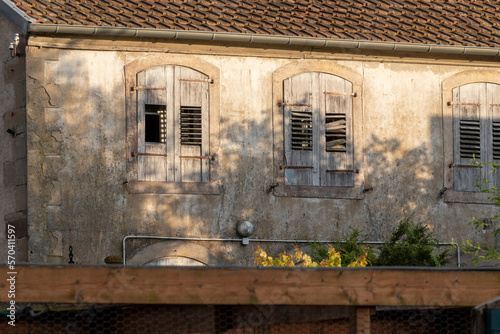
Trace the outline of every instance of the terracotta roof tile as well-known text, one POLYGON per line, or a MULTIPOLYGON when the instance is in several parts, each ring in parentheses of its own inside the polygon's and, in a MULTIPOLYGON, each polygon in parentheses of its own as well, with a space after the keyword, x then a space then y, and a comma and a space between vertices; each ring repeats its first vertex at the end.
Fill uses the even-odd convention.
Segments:
POLYGON ((350 39, 377 41, 421 43, 447 45, 499 47, 500 7, 500 0, 284 0, 163 0, 159 1, 141 0, 9 0, 21 10, 41 23, 56 24, 108 26, 223 32, 350 39))

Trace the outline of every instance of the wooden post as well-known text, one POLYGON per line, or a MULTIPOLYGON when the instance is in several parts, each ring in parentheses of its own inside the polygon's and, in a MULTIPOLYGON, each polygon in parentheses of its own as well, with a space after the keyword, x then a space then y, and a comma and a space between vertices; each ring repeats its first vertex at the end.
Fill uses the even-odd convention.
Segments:
POLYGON ((370 334, 370 322, 371 308, 367 307, 357 307, 356 310, 356 334, 370 334))

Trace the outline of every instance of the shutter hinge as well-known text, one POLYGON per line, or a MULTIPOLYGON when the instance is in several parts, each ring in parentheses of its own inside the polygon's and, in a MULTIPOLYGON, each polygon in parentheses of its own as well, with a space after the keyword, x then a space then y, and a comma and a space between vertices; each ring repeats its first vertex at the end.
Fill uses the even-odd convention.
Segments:
POLYGON ((327 170, 324 172, 331 173, 354 173, 358 174, 359 172, 359 170, 357 169, 353 170, 355 169, 346 170, 348 169, 336 169, 334 170, 327 170))
POLYGON ((215 157, 213 156, 179 156, 179 158, 184 159, 211 159, 209 160, 214 161, 215 157))
POLYGON ((357 97, 357 93, 356 92, 348 93, 331 92, 324 92, 325 95, 333 95, 344 96, 348 96, 357 97))
POLYGON ((280 169, 312 169, 315 167, 311 166, 280 166, 280 169))
POLYGON ((461 106, 465 105, 468 106, 466 105, 475 106, 479 106, 482 104, 478 103, 461 103, 447 102, 447 106, 451 106, 456 105, 461 106))
POLYGON ((278 102, 278 106, 280 107, 291 106, 308 107, 310 107, 313 105, 309 104, 288 104, 280 102, 278 102))
POLYGON ((268 187, 267 192, 268 193, 272 193, 274 189, 278 187, 279 185, 279 183, 275 183, 277 184, 273 184, 268 187))
POLYGON ((207 82, 211 84, 215 83, 214 82, 214 80, 209 78, 210 79, 178 79, 179 81, 190 82, 207 82))
POLYGON ((165 88, 156 88, 140 87, 133 87, 135 86, 131 87, 132 92, 133 91, 146 90, 161 90, 165 91, 167 89, 165 88))
POLYGON ((135 152, 131 152, 131 156, 133 157, 140 156, 154 156, 163 157, 167 157, 167 154, 163 154, 149 153, 135 152))
POLYGON ((455 164, 451 163, 453 164, 449 164, 449 168, 456 168, 454 167, 459 168, 482 168, 482 166, 471 165, 455 164))

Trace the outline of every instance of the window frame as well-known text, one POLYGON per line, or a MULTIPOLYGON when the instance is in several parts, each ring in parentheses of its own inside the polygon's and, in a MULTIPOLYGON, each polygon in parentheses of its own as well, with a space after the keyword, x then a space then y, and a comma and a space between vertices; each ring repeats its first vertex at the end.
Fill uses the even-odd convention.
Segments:
POLYGON ((454 145, 453 102, 453 89, 469 84, 478 83, 485 83, 500 84, 500 73, 489 70, 469 70, 454 75, 442 81, 442 107, 443 129, 443 138, 444 164, 443 168, 444 182, 444 194, 443 198, 444 202, 454 203, 487 204, 492 204, 489 198, 491 195, 487 193, 455 190, 454 183, 454 145))
POLYGON ((182 194, 199 194, 214 195, 222 193, 221 183, 218 177, 219 126, 220 122, 220 72, 219 68, 196 57, 185 55, 152 55, 133 61, 125 66, 126 127, 127 155, 127 192, 132 193, 182 194), (211 79, 209 86, 209 135, 210 169, 208 182, 183 182, 161 181, 138 181, 138 160, 135 152, 138 152, 138 116, 137 93, 134 89, 137 85, 137 73, 158 66, 178 66, 190 68, 206 75, 211 79))
POLYGON ((273 101, 272 110, 274 146, 273 150, 274 160, 274 166, 272 191, 274 195, 280 196, 314 198, 363 199, 364 195, 363 187, 364 183, 363 160, 363 141, 362 128, 363 124, 361 88, 362 76, 354 70, 328 61, 313 61, 308 60, 290 63, 276 70, 273 74, 273 101), (333 75, 351 82, 353 91, 356 95, 352 102, 352 134, 354 177, 354 185, 351 187, 329 186, 286 185, 283 166, 285 166, 284 159, 285 142, 284 133, 284 108, 283 104, 284 92, 284 80, 300 74, 311 72, 319 72, 333 75))

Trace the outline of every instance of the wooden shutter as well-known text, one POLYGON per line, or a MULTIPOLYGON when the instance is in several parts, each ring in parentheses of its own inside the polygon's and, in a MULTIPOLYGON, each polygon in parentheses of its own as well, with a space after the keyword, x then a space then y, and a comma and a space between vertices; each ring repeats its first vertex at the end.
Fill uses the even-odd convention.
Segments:
MULTIPOLYGON (((488 117, 491 122, 488 126, 488 144, 487 161, 500 165, 500 85, 496 84, 488 83, 486 85, 486 106, 488 114, 488 117)), ((497 173, 490 173, 491 167, 487 166, 482 172, 484 177, 491 181, 489 186, 494 186, 500 189, 500 166, 497 168, 497 173)))
POLYGON ((350 187, 354 186, 353 146, 352 129, 352 117, 353 101, 352 83, 342 78, 332 75, 322 73, 320 76, 322 105, 321 110, 322 125, 321 136, 321 172, 320 177, 322 186, 339 186, 350 187))
POLYGON ((349 187, 354 186, 353 163, 352 126, 352 84, 345 79, 326 73, 311 72, 297 75, 284 80, 284 139, 285 161, 284 171, 286 184, 295 185, 326 186, 342 186, 349 187))
POLYGON ((209 140, 209 78, 205 75, 189 68, 177 66, 174 68, 175 74, 175 103, 174 107, 175 113, 175 138, 176 142, 175 151, 175 182, 209 182, 210 155, 209 140))
POLYGON ((167 181, 167 130, 165 126, 167 122, 166 118, 167 100, 166 80, 167 75, 165 67, 155 67, 142 71, 137 74, 137 85, 139 89, 137 90, 138 126, 138 150, 137 154, 138 170, 138 180, 145 181, 167 181), (157 142, 146 142, 146 116, 154 110, 159 113, 159 125, 163 127, 163 137, 157 142))
POLYGON ((314 176, 319 176, 317 172, 319 168, 318 162, 314 155, 316 150, 314 146, 317 142, 318 131, 314 124, 316 123, 313 105, 314 101, 313 90, 314 92, 314 76, 318 73, 304 73, 284 80, 284 119, 284 152, 285 156, 284 163, 284 169, 285 183, 291 185, 315 185, 314 176))
POLYGON ((486 149, 486 142, 487 138, 485 138, 487 126, 486 114, 484 110, 486 103, 486 87, 484 83, 474 83, 454 88, 452 92, 453 97, 454 157, 454 189, 460 191, 478 191, 477 182, 481 177, 481 169, 473 167, 472 160, 474 156, 476 160, 481 161, 486 158, 487 154, 486 149))
POLYGON ((209 105, 208 76, 186 67, 176 66, 160 66, 147 69, 137 74, 138 132, 138 180, 145 181, 194 182, 209 182, 209 175, 210 154, 209 147, 209 105), (146 136, 147 123, 150 119, 152 123, 148 125, 153 129, 158 121, 160 128, 160 140, 156 135, 146 136), (154 118, 155 112, 159 114, 159 119, 154 118))

